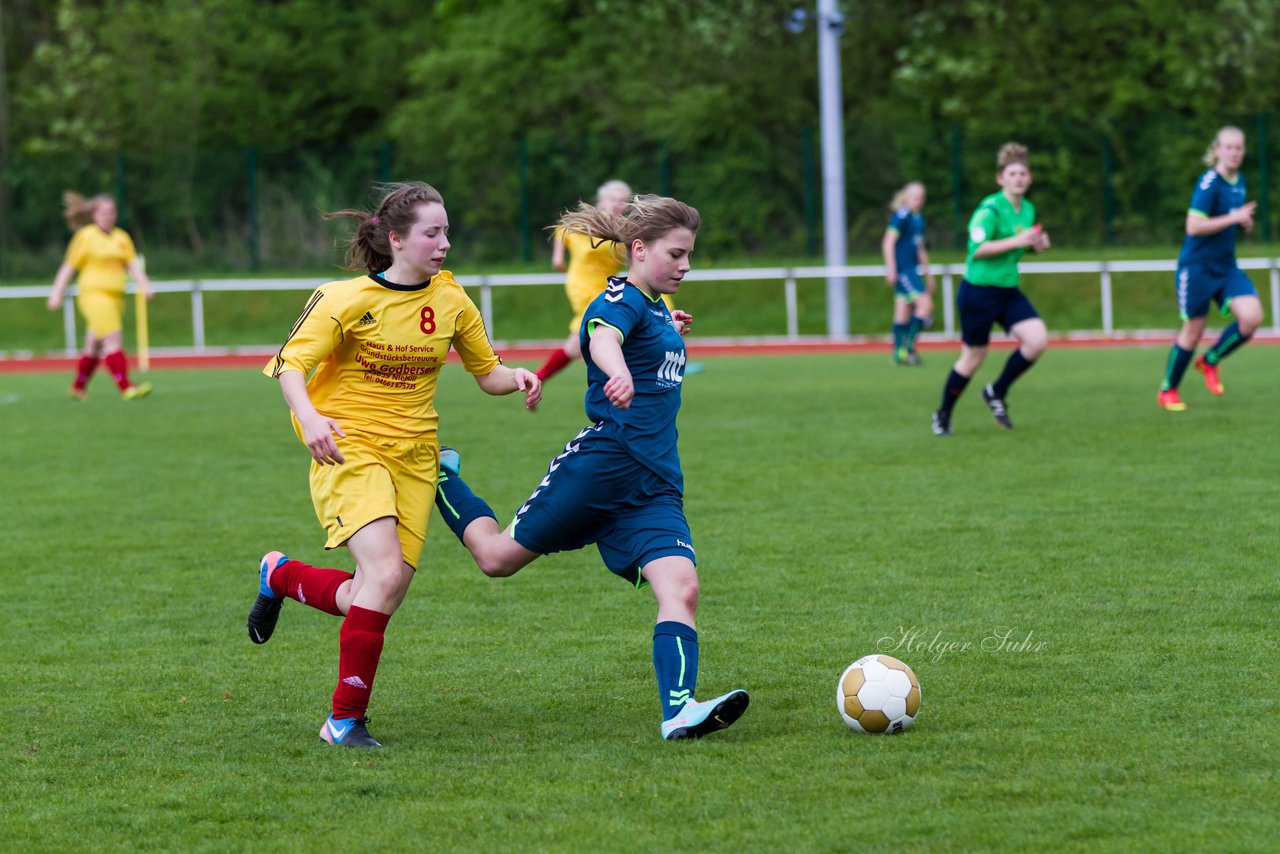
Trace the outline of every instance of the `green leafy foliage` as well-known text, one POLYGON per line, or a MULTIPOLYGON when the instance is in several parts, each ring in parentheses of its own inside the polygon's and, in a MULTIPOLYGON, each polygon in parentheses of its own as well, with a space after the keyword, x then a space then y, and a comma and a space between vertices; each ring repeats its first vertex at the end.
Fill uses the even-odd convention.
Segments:
MULTIPOLYGON (((28 274, 62 243, 56 200, 63 189, 124 192, 126 225, 195 269, 308 266, 325 259, 334 235, 314 214, 322 208, 362 204, 378 179, 415 177, 439 185, 449 202, 460 256, 495 260, 540 255, 546 225, 609 177, 624 177, 639 191, 676 194, 704 211, 703 251, 718 254, 799 254, 815 246, 820 189, 813 129, 818 123, 815 24, 795 35, 782 26, 795 0, 715 2, 564 0, 470 2, 186 0, 11 0, 4 5, 4 91, 11 105, 7 160, 0 168, 11 210, 0 233, 0 277, 28 274)), ((1195 0, 1171 15, 1163 2, 1009 4, 975 0, 947 4, 874 0, 847 6, 842 48, 850 241, 855 249, 875 249, 891 193, 909 179, 923 179, 933 194, 927 212, 935 245, 952 247, 973 204, 990 190, 995 149, 1010 137, 1032 145, 1036 200, 1058 244, 1173 244, 1201 151, 1217 126, 1232 120, 1246 129, 1252 147, 1245 173, 1262 201, 1263 238, 1280 183, 1263 179, 1280 67, 1280 14, 1262 0, 1195 0)))

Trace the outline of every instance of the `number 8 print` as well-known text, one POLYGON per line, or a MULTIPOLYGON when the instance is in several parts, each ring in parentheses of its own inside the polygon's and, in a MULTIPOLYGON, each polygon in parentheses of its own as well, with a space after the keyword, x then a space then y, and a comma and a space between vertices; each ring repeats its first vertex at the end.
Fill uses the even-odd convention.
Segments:
POLYGON ((425 334, 431 334, 435 332, 436 328, 433 309, 429 305, 423 307, 421 311, 421 315, 420 329, 425 334))

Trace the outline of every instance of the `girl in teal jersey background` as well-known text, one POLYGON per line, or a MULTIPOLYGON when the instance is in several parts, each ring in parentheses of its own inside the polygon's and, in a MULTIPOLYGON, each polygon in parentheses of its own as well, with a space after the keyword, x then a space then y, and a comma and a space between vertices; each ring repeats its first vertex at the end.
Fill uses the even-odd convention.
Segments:
POLYGON ((1200 176, 1185 218, 1186 237, 1179 257, 1175 280, 1180 314, 1183 324, 1166 362, 1165 374, 1156 402, 1167 411, 1185 410, 1177 388, 1204 332, 1210 303, 1216 301, 1225 314, 1229 311, 1236 319, 1205 354, 1195 361, 1195 366, 1204 376, 1207 389, 1214 395, 1224 394, 1218 367, 1221 360, 1248 341, 1263 321, 1263 308, 1253 283, 1236 264, 1235 242, 1238 228, 1251 232, 1257 202, 1245 202, 1246 186, 1240 170, 1246 151, 1244 134, 1239 128, 1228 126, 1219 129, 1204 159, 1211 168, 1200 176))
POLYGON ((895 298, 893 318, 894 363, 915 365, 921 363, 915 351, 916 337, 932 315, 933 274, 928 270, 929 261, 927 253, 922 212, 926 197, 925 187, 919 182, 914 180, 898 191, 890 205, 892 214, 882 241, 882 253, 885 263, 887 284, 894 289, 895 298), (923 268, 926 276, 923 280, 917 268, 923 268))

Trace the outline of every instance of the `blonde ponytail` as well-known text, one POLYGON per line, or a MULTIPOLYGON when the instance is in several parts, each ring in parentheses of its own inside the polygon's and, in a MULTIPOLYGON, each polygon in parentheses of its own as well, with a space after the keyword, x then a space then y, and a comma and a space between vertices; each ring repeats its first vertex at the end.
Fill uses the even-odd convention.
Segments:
POLYGON ((923 188, 923 184, 918 181, 911 181, 899 189, 892 198, 890 205, 890 210, 895 211, 905 206, 908 193, 912 188, 917 187, 923 188))
POLYGON ((1216 148, 1221 138, 1224 133, 1233 132, 1239 133, 1243 139, 1245 133, 1238 127, 1229 125, 1220 127, 1215 134, 1202 158, 1202 162, 1207 166, 1212 168, 1217 165, 1218 158, 1216 152, 1216 148))
POLYGON ((70 230, 75 231, 92 222, 94 212, 99 205, 105 202, 114 203, 114 197, 107 194, 99 194, 92 197, 86 197, 78 192, 68 190, 62 194, 63 208, 63 216, 70 230))
POLYGON ((580 203, 577 210, 563 212, 558 225, 567 232, 583 234, 601 242, 611 241, 615 244, 614 251, 620 262, 628 262, 631 243, 637 239, 647 243, 655 241, 678 228, 684 228, 695 234, 700 226, 700 216, 697 210, 675 199, 653 195, 639 195, 631 198, 623 212, 615 216, 587 203, 580 203))

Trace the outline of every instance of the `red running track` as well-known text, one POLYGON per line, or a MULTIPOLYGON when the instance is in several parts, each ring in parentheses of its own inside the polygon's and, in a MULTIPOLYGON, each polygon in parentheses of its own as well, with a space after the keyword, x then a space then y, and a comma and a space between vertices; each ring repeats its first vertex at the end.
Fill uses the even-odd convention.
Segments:
MULTIPOLYGON (((840 353, 891 353, 889 342, 875 340, 844 342, 816 341, 786 342, 700 342, 695 338, 688 342, 689 357, 696 358, 747 355, 776 355, 783 356, 840 353)), ((271 356, 270 352, 216 352, 203 354, 171 351, 151 356, 151 367, 161 369, 214 368, 263 368, 271 356)), ((1050 340, 1050 348, 1123 348, 1149 346, 1169 346, 1173 340, 1172 334, 1147 337, 1115 338, 1089 337, 1055 338, 1050 340)), ((73 371, 78 357, 18 357, 0 356, 0 373, 73 371)), ((543 344, 525 344, 498 348, 499 354, 507 361, 541 361, 559 347, 557 343, 548 342, 543 344)), ((919 341, 919 348, 928 351, 959 351, 959 343, 954 341, 919 341)), ((1280 344, 1280 337, 1270 337, 1260 333, 1252 344, 1280 344)), ((992 341, 992 349, 1009 349, 1015 343, 1011 340, 992 341)), ((457 356, 451 350, 448 360, 456 362, 457 356)), ((136 357, 130 356, 131 365, 135 365, 136 357)))

